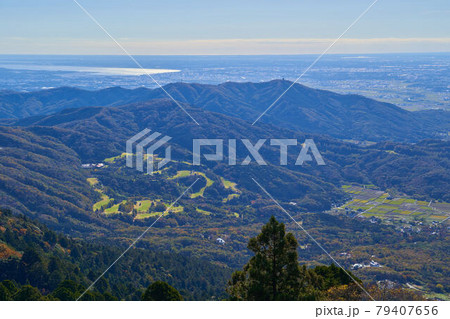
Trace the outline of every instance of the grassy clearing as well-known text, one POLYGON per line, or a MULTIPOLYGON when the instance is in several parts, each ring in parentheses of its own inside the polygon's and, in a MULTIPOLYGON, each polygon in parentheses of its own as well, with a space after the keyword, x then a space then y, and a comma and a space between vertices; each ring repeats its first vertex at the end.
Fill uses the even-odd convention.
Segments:
MULTIPOLYGON (((117 160, 125 157, 129 154, 126 153, 123 153, 117 156, 104 159, 104 162, 109 163, 113 163, 117 160)), ((132 155, 131 153, 130 155, 132 155)))
MULTIPOLYGON (((136 215, 135 219, 144 219, 152 217, 159 217, 163 212, 154 212, 148 213, 147 211, 149 210, 145 210, 145 213, 138 213, 138 215, 136 215)), ((164 216, 168 214, 170 212, 175 213, 179 213, 184 211, 184 210, 183 206, 174 206, 176 207, 171 207, 169 211, 165 212, 164 212, 164 216)), ((169 204, 163 203, 165 205, 166 209, 166 211, 169 206, 169 204)))
POLYGON ((204 209, 196 208, 196 211, 199 213, 206 215, 211 215, 211 212, 203 210, 204 209))
POLYGON ((174 176, 169 178, 167 178, 171 180, 175 179, 189 176, 194 174, 195 173, 188 170, 180 170, 182 171, 177 171, 177 174, 174 176))
POLYGON ((119 213, 119 205, 123 203, 126 203, 126 200, 123 200, 122 202, 112 206, 113 207, 108 208, 104 210, 104 213, 107 215, 119 213))
MULTIPOLYGON (((135 219, 144 219, 152 217, 157 217, 161 216, 162 213, 163 215, 163 212, 151 212, 153 213, 148 213, 140 214, 135 217, 135 219)), ((168 212, 164 212, 164 217, 168 215, 168 212)))
POLYGON ((222 176, 221 179, 223 185, 226 189, 230 189, 229 188, 236 192, 240 192, 237 188, 237 183, 232 182, 223 178, 222 176))
POLYGON ((202 197, 206 188, 211 186, 214 182, 214 181, 210 179, 203 173, 198 173, 198 174, 203 176, 207 181, 206 186, 205 186, 202 188, 196 193, 191 194, 190 197, 192 198, 196 198, 201 196, 202 197))
MULTIPOLYGON (((184 210, 183 206, 175 206, 177 207, 172 207, 170 210, 170 212, 177 213, 183 212, 184 210)), ((168 206, 167 203, 166 205, 168 206)))
MULTIPOLYGON (((154 201, 148 200, 141 200, 143 201, 138 201, 134 206, 138 213, 135 218, 136 219, 143 219, 156 216, 160 216, 163 212, 154 212, 148 213, 148 209, 150 208, 152 202, 156 204, 161 202, 158 200, 154 201)), ((168 214, 170 212, 173 213, 180 213, 184 211, 184 207, 182 206, 173 206, 175 207, 171 207, 169 212, 164 213, 164 215, 168 214)), ((170 205, 171 204, 162 203, 166 208, 167 211, 167 209, 170 205)))
MULTIPOLYGON (((152 217, 158 217, 163 213, 161 212, 154 212, 150 213, 146 213, 140 214, 135 217, 135 219, 144 219, 152 217)), ((164 213, 164 215, 166 215, 169 213, 164 213)))
POLYGON ((233 199, 234 198, 239 198, 240 194, 229 194, 226 199, 225 197, 222 201, 224 203, 225 203, 233 199))
POLYGON ((97 178, 87 178, 87 181, 90 185, 91 186, 93 187, 97 185, 99 182, 97 178))
MULTIPOLYGON (((95 191, 101 194, 101 200, 97 202, 93 205, 92 209, 94 212, 98 210, 100 210, 109 204, 113 199, 108 197, 101 189, 95 188, 95 191)), ((99 180, 96 178, 88 178, 87 180, 91 187, 94 187, 98 185, 99 184, 99 180)))
POLYGON ((190 197, 192 198, 196 198, 200 196, 203 196, 205 189, 210 186, 214 183, 214 181, 208 178, 203 172, 199 172, 186 170, 180 170, 182 171, 177 171, 177 174, 167 179, 172 180, 179 178, 195 175, 199 175, 204 177, 207 181, 206 186, 201 189, 196 193, 191 194, 190 197))
POLYGON ((141 201, 137 201, 134 207, 138 213, 143 212, 147 212, 151 206, 154 201, 150 200, 143 200, 141 201))
POLYGON ((108 205, 113 199, 109 198, 106 194, 102 194, 101 196, 101 200, 93 205, 93 211, 100 210, 104 207, 108 205))

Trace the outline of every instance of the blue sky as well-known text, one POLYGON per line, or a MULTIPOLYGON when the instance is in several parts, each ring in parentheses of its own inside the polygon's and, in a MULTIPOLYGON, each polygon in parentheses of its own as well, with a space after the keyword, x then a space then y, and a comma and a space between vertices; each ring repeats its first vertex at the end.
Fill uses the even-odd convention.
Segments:
MULTIPOLYGON (((193 0, 189 1, 171 0, 163 1, 141 0, 78 0, 112 35, 132 53, 139 54, 295 54, 320 52, 355 20, 374 0, 241 0, 213 1, 193 0)), ((0 0, 0 54, 21 53, 64 54, 121 54, 120 50, 86 15, 72 0, 0 0)), ((380 0, 350 31, 331 53, 426 52, 450 51, 450 0, 380 0)))

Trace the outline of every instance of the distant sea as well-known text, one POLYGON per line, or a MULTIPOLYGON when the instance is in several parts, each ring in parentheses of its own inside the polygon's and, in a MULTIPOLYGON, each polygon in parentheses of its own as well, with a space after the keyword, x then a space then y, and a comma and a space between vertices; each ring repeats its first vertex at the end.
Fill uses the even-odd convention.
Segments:
MULTIPOLYGON (((188 82, 217 84, 229 81, 238 82, 258 82, 284 78, 290 80, 295 80, 315 59, 317 55, 267 56, 134 56, 146 70, 140 69, 128 56, 108 56, 0 55, 0 91, 17 91, 26 92, 64 86, 76 87, 91 90, 117 86, 128 88, 148 87, 153 88, 158 86, 146 73, 150 73, 152 77, 162 85, 174 82, 188 82)), ((298 82, 308 86, 331 90, 341 93, 355 93, 393 103, 408 109, 440 108, 449 109, 450 53, 432 54, 388 54, 366 55, 326 55, 298 82)))

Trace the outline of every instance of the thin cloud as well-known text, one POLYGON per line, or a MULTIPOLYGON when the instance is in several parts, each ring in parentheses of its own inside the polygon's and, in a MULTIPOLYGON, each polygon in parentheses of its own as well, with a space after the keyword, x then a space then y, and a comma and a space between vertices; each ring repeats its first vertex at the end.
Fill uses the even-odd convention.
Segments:
MULTIPOLYGON (((200 40, 166 41, 153 41, 134 39, 118 39, 131 54, 147 55, 224 55, 231 54, 242 55, 265 54, 316 54, 322 51, 334 39, 322 39, 315 38, 311 39, 222 39, 200 40)), ((123 54, 108 40, 60 39, 41 39, 7 38, 0 40, 0 53, 7 54, 19 53, 27 54, 123 54)), ((407 52, 450 52, 450 38, 373 38, 367 39, 354 38, 350 39, 341 39, 330 53, 341 53, 345 54, 407 52)))

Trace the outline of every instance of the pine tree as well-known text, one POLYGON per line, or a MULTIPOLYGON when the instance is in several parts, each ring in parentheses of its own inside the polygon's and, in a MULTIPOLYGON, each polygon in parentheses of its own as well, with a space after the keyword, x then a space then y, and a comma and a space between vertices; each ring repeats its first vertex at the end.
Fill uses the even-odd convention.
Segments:
POLYGON ((229 284, 228 291, 233 298, 237 300, 297 300, 302 287, 302 273, 298 263, 297 246, 297 242, 294 236, 290 233, 286 234, 284 224, 279 222, 272 216, 267 224, 263 227, 261 233, 256 237, 249 240, 248 248, 255 254, 250 260, 242 271, 238 271, 233 274, 229 284))

